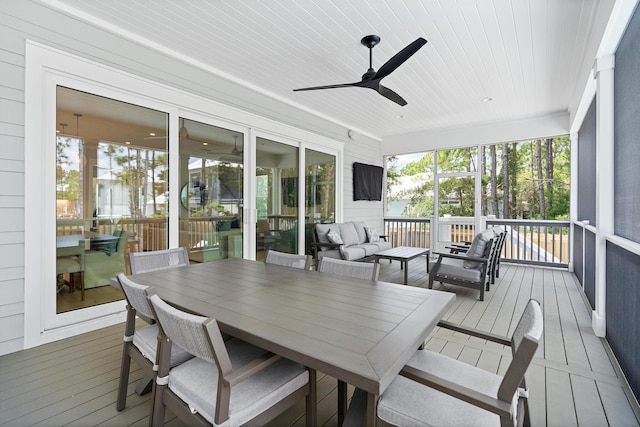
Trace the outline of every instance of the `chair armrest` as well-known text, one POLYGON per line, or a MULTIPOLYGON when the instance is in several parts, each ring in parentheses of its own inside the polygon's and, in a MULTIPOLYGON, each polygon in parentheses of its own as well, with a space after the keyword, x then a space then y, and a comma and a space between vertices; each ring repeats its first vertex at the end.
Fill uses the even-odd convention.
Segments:
POLYGON ((243 381, 258 372, 266 368, 280 359, 280 356, 270 352, 266 352, 266 353, 230 373, 224 377, 229 383, 231 387, 243 381))
POLYGON ((337 249, 344 245, 343 244, 331 243, 311 243, 311 246, 314 247, 325 247, 335 249, 337 249))
POLYGON ((463 386, 410 366, 405 366, 400 373, 400 375, 444 393, 496 414, 502 417, 513 418, 514 415, 511 411, 511 402, 505 402, 491 396, 486 395, 477 391, 463 386))
POLYGON ((437 252, 433 254, 439 255, 440 259, 441 257, 456 259, 470 261, 485 263, 489 262, 489 258, 475 257, 474 256, 462 255, 447 253, 441 253, 437 252))
POLYGON ((463 246, 457 246, 453 245, 455 246, 445 246, 445 249, 449 249, 451 252, 452 253, 458 253, 462 252, 464 253, 468 252, 469 247, 463 246))
POLYGON ((505 345, 511 346, 511 342, 509 338, 502 336, 490 333, 473 328, 466 327, 464 326, 446 321, 439 321, 438 326, 475 337, 483 339, 505 345))

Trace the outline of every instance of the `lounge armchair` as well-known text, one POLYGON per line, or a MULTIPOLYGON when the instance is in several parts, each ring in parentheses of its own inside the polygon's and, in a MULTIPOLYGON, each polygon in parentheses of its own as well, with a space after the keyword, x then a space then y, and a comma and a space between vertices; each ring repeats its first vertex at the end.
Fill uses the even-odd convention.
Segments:
POLYGON ((429 281, 428 289, 432 289, 434 281, 480 290, 480 301, 484 301, 484 292, 489 290, 489 284, 490 280, 487 280, 492 251, 495 253, 495 248, 493 247, 494 237, 493 231, 489 229, 477 234, 476 235, 468 250, 465 254, 441 253, 435 253, 439 256, 437 262, 430 266, 429 281))
MULTIPOLYGON (((494 234, 494 239, 490 264, 488 268, 488 273, 490 277, 490 284, 495 284, 495 277, 499 277, 499 270, 502 251, 506 238, 507 230, 500 226, 495 226, 490 229, 494 234)), ((472 242, 464 242, 461 244, 452 244, 452 246, 447 246, 451 253, 458 254, 462 254, 467 253, 472 242)))
MULTIPOLYGON (((511 339, 441 321, 439 326, 511 347, 512 359, 503 377, 438 353, 426 350, 418 350, 396 378, 380 397, 377 408, 377 413, 380 425, 408 426, 426 425, 458 426, 509 426, 530 424, 527 401, 528 393, 525 382, 525 374, 541 340, 543 329, 543 316, 538 302, 530 299, 511 339)), ((357 402, 362 399, 362 392, 357 391, 353 398, 357 402)))

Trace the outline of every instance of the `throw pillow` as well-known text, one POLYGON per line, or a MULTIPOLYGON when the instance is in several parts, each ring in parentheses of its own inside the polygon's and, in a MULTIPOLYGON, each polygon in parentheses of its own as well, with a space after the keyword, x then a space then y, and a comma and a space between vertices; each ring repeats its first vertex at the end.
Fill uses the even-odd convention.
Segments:
POLYGON ((336 230, 332 229, 330 229, 327 235, 328 238, 331 243, 338 244, 343 244, 343 241, 340 235, 336 230))
POLYGON ((367 235, 368 242, 375 243, 373 242, 378 242, 381 240, 377 232, 377 231, 370 227, 365 227, 365 231, 367 235))

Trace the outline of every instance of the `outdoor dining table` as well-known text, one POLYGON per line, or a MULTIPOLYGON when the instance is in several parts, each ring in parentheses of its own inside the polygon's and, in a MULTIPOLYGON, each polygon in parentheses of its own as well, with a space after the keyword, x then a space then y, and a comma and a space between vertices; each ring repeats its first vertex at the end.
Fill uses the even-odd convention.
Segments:
POLYGON ((382 393, 432 331, 454 301, 455 294, 383 282, 376 282, 296 269, 241 259, 224 259, 205 263, 131 276, 137 283, 154 287, 159 296, 169 303, 188 311, 216 319, 222 331, 357 387, 367 393, 365 425, 375 425, 375 408, 378 396, 382 393))

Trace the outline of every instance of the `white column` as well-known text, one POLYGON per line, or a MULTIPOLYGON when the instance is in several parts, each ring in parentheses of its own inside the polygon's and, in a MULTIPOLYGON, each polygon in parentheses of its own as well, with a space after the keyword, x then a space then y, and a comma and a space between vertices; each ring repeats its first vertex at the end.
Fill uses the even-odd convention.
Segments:
POLYGON ((614 234, 614 81, 614 68, 615 60, 614 55, 604 55, 597 58, 594 67, 594 73, 597 83, 596 126, 596 247, 595 253, 596 263, 595 268, 596 306, 592 316, 592 326, 597 336, 604 337, 606 333, 606 237, 614 234))
MULTIPOLYGON (((578 133, 573 131, 570 135, 570 169, 571 173, 570 180, 570 238, 573 238, 576 228, 573 221, 577 221, 578 212, 578 133)), ((570 241, 569 246, 569 271, 574 272, 574 245, 570 241)))

